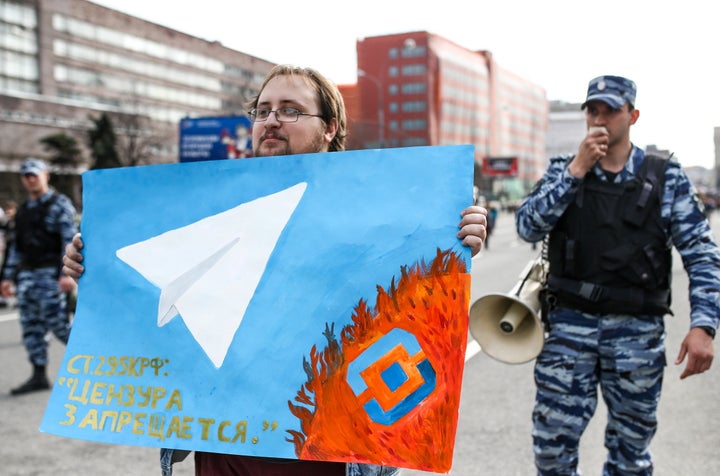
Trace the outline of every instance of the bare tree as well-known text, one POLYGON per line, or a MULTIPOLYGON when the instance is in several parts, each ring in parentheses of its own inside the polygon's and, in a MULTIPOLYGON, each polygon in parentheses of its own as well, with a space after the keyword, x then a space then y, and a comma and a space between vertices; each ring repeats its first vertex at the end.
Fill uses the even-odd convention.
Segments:
POLYGON ((154 123, 148 116, 137 114, 118 114, 115 118, 118 135, 118 141, 117 146, 120 157, 124 165, 130 166, 143 165, 153 163, 152 157, 158 154, 159 151, 164 149, 169 138, 154 123))

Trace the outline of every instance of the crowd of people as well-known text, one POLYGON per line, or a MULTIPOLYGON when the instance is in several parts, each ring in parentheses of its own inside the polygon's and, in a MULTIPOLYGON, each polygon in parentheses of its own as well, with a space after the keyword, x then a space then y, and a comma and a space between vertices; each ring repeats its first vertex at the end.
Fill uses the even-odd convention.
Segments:
MULTIPOLYGON (((677 352, 676 364, 685 364, 682 380, 710 370, 714 356, 713 340, 720 319, 720 252, 706 216, 713 209, 697 200, 697 192, 676 160, 652 156, 632 143, 629 130, 641 118, 636 104, 637 87, 632 80, 620 76, 600 76, 589 82, 583 104, 588 133, 579 143, 576 153, 550 158, 546 172, 515 212, 516 231, 528 243, 545 243, 549 270, 546 286, 545 346, 535 362, 536 395, 531 428, 537 475, 578 474, 579 442, 594 413, 600 393, 609 407, 605 444, 608 450, 603 475, 651 475, 654 467, 649 447, 657 429, 657 414, 666 360, 664 317, 671 312, 671 245, 678 250, 690 280, 689 330, 677 352)), ((23 339, 34 370, 29 380, 11 391, 14 396, 50 387, 46 376, 46 333, 52 332, 65 343, 71 327, 65 316, 64 292, 72 288, 84 271, 82 250, 84 243, 72 221, 76 212, 67 198, 47 188, 48 165, 34 158, 23 163, 22 180, 30 198, 17 209, 13 239, 9 240, 1 290, 6 297, 16 293, 20 304, 23 339)), ((316 70, 280 65, 267 75, 257 95, 248 106, 253 123, 251 142, 254 157, 343 151, 348 132, 344 104, 338 88, 316 70)), ((198 475, 265 474, 266 475, 397 475, 398 469, 379 466, 323 462, 281 461, 246 456, 194 452, 194 464, 198 475)), ((480 202, 476 188, 474 203, 462 211, 457 237, 475 256, 492 235, 500 205, 480 202)), ((161 460, 163 474, 172 474, 172 463, 182 460, 188 453, 163 449, 161 460)), ((13 237, 12 228, 6 228, 6 237, 13 237)))

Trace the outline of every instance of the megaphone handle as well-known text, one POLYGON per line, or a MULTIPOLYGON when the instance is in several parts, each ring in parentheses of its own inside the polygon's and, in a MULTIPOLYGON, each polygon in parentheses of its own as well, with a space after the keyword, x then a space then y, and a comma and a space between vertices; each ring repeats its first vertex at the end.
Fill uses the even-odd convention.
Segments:
POLYGON ((500 329, 507 334, 512 334, 521 324, 527 314, 527 309, 520 303, 514 301, 499 323, 500 329))

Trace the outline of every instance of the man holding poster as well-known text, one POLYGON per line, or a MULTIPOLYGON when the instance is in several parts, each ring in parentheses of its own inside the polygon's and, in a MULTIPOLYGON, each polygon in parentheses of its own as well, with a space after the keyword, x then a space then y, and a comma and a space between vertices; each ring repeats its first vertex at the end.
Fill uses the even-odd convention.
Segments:
MULTIPOLYGON (((274 68, 265 79, 258 96, 250 105, 250 114, 254 121, 252 132, 253 156, 258 157, 283 156, 339 151, 345 151, 346 121, 343 100, 337 88, 319 73, 311 69, 281 65, 274 68)), ((281 459, 195 450, 196 474, 206 476, 226 475, 315 476, 344 476, 394 475, 398 469, 369 464, 333 462, 343 460, 342 453, 297 451, 298 459, 281 459), (326 456, 327 461, 305 461, 302 459, 320 459, 317 455, 326 456)), ((486 209, 471 205, 462 211, 456 239, 471 249, 474 256, 481 250, 486 231, 486 209)), ((84 271, 81 251, 83 244, 78 234, 66 251, 64 272, 77 280, 84 271)), ((397 404, 391 412, 369 406, 368 414, 389 425, 412 410, 397 404)), ((327 348, 320 356, 325 358, 323 364, 332 367, 332 352, 338 345, 332 326, 326 326, 327 348)), ((433 381, 442 379, 421 360, 418 365, 419 373, 408 372, 409 376, 417 380, 432 374, 433 381)), ((408 333, 396 328, 386 334, 407 342, 407 348, 412 350, 415 343, 408 333)), ((163 475, 172 473, 173 450, 162 450, 163 475)), ((356 367, 366 373, 365 362, 361 353, 353 362, 347 355, 342 357, 351 362, 345 369, 351 374, 356 367)), ((312 435, 295 435, 295 448, 310 447, 314 444, 323 445, 312 441, 312 435)), ((351 388, 359 394, 368 394, 361 381, 348 379, 351 388)), ((118 257, 131 264, 132 248, 128 247, 118 250, 118 257)), ((396 365, 391 365, 378 379, 389 378, 401 369, 396 365)), ((237 438, 241 431, 239 424, 232 432, 229 426, 223 436, 237 438)), ((303 406, 291 404, 292 412, 300 418, 305 414, 303 406)), ((372 344, 380 352, 388 340, 381 337, 372 344)), ((221 367, 226 356, 222 353, 213 360, 217 368, 221 367)), ((396 285, 399 289, 413 270, 404 270, 403 277, 396 285)), ((346 217, 338 217, 338 226, 351 226, 346 217)), ((457 334, 466 339, 466 328, 462 325, 457 334)), ((312 374, 314 365, 304 361, 308 374, 312 374)), ((343 437, 353 432, 353 428, 344 428, 343 437)), ((360 455, 365 448, 358 448, 353 454, 360 455)), ((360 305, 356 311, 360 315, 365 309, 360 305)), ((312 379, 299 395, 311 387, 312 379)), ((155 369, 156 375, 162 364, 157 363, 155 369)), ((360 461, 369 461, 371 457, 363 456, 360 461)), ((432 297, 426 296, 426 301, 433 301, 432 297)))

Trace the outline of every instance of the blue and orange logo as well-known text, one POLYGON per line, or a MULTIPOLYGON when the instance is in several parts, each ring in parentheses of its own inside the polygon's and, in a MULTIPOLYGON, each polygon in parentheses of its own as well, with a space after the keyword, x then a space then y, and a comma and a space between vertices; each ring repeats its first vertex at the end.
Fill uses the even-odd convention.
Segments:
POLYGON ((414 335, 404 330, 395 328, 380 338, 349 364, 347 381, 370 418, 375 422, 388 426, 393 424, 416 407, 432 393, 436 386, 436 373, 414 335))

